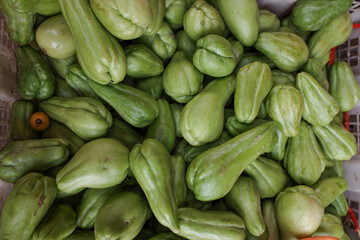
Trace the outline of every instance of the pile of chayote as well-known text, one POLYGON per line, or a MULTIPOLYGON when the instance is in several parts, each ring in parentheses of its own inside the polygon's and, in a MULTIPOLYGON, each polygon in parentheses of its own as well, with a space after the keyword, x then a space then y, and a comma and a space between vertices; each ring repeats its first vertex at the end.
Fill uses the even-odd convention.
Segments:
POLYGON ((269 10, 259 8, 256 0, 0 0, 8 34, 18 45, 15 50, 17 87, 22 98, 12 105, 6 146, 0 150, 0 180, 15 184, 7 198, 0 217, 0 240, 176 240, 181 239, 204 240, 294 240, 325 235, 340 240, 349 240, 340 218, 347 215, 348 205, 343 192, 349 187, 343 175, 342 161, 351 159, 357 152, 357 143, 353 135, 343 127, 343 113, 352 109, 360 98, 360 88, 349 65, 341 60, 328 65, 331 49, 345 42, 353 31, 349 10, 353 0, 298 0, 289 15, 281 19, 269 10), (50 126, 45 131, 35 131, 28 122, 32 114, 41 111, 51 118, 50 126))

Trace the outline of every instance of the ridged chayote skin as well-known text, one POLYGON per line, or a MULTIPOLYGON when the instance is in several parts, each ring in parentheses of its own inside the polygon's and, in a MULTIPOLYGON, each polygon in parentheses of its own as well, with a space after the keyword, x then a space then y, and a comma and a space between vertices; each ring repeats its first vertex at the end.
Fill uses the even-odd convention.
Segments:
POLYGON ((111 127, 113 123, 111 114, 99 100, 93 98, 87 97, 61 98, 59 97, 53 97, 40 103, 40 108, 51 118, 65 125, 81 138, 85 140, 89 140, 100 137, 105 135, 109 127, 111 127))
POLYGON ((181 51, 177 51, 172 58, 170 62, 166 67, 163 76, 163 87, 166 94, 173 98, 173 99, 179 103, 186 103, 199 93, 202 89, 203 81, 203 74, 196 69, 192 62, 187 59, 185 53, 181 51))
POLYGON ((198 70, 203 73, 215 77, 224 77, 230 75, 234 70, 237 64, 237 60, 231 44, 227 39, 221 36, 213 34, 211 34, 199 39, 197 42, 197 49, 194 54, 192 59, 193 63, 198 70))
POLYGON ((259 31, 262 32, 274 32, 279 30, 280 26, 280 21, 277 17, 277 15, 273 13, 268 10, 264 9, 259 9, 259 31))
POLYGON ((0 240, 7 240, 12 239, 30 240, 33 232, 46 214, 55 199, 57 192, 56 184, 54 179, 49 177, 43 176, 42 174, 33 172, 24 176, 17 181, 8 196, 5 202, 0 219, 0 240))
POLYGON ((120 39, 127 40, 134 39, 142 36, 146 28, 152 23, 153 17, 149 2, 146 0, 90 0, 91 7, 94 13, 102 24, 111 34, 120 39))
POLYGON ((183 19, 185 14, 188 9, 188 8, 187 4, 185 0, 165 0, 166 6, 165 15, 165 19, 173 30, 176 30, 183 26, 183 19))
POLYGON ((152 19, 151 23, 145 30, 144 34, 147 35, 151 35, 149 36, 155 35, 162 25, 165 14, 166 7, 165 2, 165 0, 148 0, 148 1, 152 15, 152 19))
POLYGON ((12 8, 16 11, 20 13, 37 13, 42 15, 51 16, 56 14, 60 12, 60 6, 57 0, 7 0, 7 1, 12 8))
POLYGON ((110 138, 101 138, 91 141, 82 146, 79 150, 65 166, 60 171, 56 176, 57 188, 64 193, 74 194, 79 192, 86 188, 105 188, 114 186, 122 182, 127 175, 129 166, 128 160, 129 154, 129 150, 118 140, 110 138))
POLYGON ((322 221, 320 226, 312 236, 328 236, 335 237, 339 239, 341 239, 345 233, 344 230, 341 219, 339 217, 329 213, 325 213, 322 221))

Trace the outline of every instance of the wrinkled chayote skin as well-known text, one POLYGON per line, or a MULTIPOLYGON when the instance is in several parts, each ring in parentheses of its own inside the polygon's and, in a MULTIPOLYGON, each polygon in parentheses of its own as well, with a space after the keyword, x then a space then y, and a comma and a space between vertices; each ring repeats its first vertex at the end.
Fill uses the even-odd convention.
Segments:
POLYGON ((188 239, 211 240, 241 240, 245 239, 245 226, 244 222, 241 217, 237 216, 235 213, 227 211, 204 211, 198 210, 191 208, 180 208, 179 211, 178 216, 180 228, 180 232, 179 235, 188 239))
POLYGON ((153 213, 157 220, 163 225, 171 229, 173 232, 178 233, 179 229, 177 214, 177 209, 178 209, 173 190, 172 181, 173 181, 172 166, 170 155, 166 147, 160 142, 158 140, 149 138, 145 140, 142 144, 136 144, 132 149, 130 153, 129 160, 131 170, 141 188, 144 192, 153 213))
POLYGON ((9 194, 5 202, 0 219, 0 239, 2 240, 15 239, 30 240, 33 232, 46 214, 55 199, 57 193, 57 189, 55 181, 53 178, 47 177, 39 173, 29 173, 18 180, 9 194))
POLYGON ((329 177, 327 178, 321 179, 312 186, 311 186, 314 190, 319 198, 323 204, 324 208, 330 205, 336 198, 342 194, 346 191, 348 187, 348 183, 344 177, 329 177))
POLYGON ((357 146, 355 137, 348 131, 342 126, 337 125, 332 123, 327 126, 317 126, 313 125, 312 128, 325 154, 325 156, 331 159, 340 161, 345 160, 350 160, 352 156, 356 154, 357 150, 357 146))
POLYGON ((276 213, 276 217, 281 234, 281 239, 288 240, 309 237, 315 232, 320 225, 324 214, 324 207, 320 199, 312 188, 302 185, 298 185, 296 186, 287 188, 277 195, 275 203, 276 213))
POLYGON ((22 13, 16 11, 9 5, 8 0, 1 0, 0 8, 5 20, 6 24, 6 30, 12 40, 20 45, 26 45, 32 42, 35 36, 34 33, 34 26, 36 18, 36 14, 32 12, 22 13))
POLYGON ((166 7, 165 2, 165 0, 148 0, 148 1, 152 15, 152 20, 150 25, 146 27, 144 34, 152 36, 156 34, 162 25, 165 14, 166 7))
POLYGON ((29 46, 24 46, 22 47, 16 47, 14 51, 16 62, 16 70, 17 68, 16 77, 17 85, 20 93, 23 99, 28 100, 36 99, 41 100, 47 99, 52 96, 55 91, 56 82, 54 75, 51 70, 47 63, 40 55, 36 50, 29 46))
POLYGON ((197 0, 187 11, 184 16, 183 25, 184 25, 184 29, 187 34, 191 39, 195 41, 210 34, 224 35, 225 29, 225 24, 223 21, 221 16, 218 11, 204 0, 197 0))
POLYGON ((276 126, 275 133, 277 137, 277 140, 275 144, 273 149, 270 154, 270 158, 277 161, 281 161, 283 160, 285 156, 286 146, 288 141, 288 137, 277 127, 276 126))
POLYGON ((248 46, 252 46, 255 42, 258 37, 259 31, 259 11, 258 6, 256 0, 217 0, 217 7, 221 15, 224 19, 225 24, 230 31, 243 45, 248 46))
POLYGON ((61 78, 66 79, 66 75, 69 71, 71 65, 75 64, 77 61, 77 59, 76 54, 73 55, 69 57, 62 59, 58 59, 52 58, 48 56, 45 54, 43 54, 48 62, 54 70, 61 78))
POLYGON ((318 31, 314 33, 308 43, 309 52, 310 54, 310 58, 320 59, 326 54, 334 47, 340 45, 346 41, 349 37, 352 31, 352 22, 349 11, 345 11, 339 15, 334 18, 318 31))
POLYGON ((50 125, 48 129, 42 132, 41 133, 41 138, 47 139, 52 138, 60 138, 64 139, 68 142, 69 146, 68 147, 72 156, 73 155, 80 149, 80 147, 86 143, 86 141, 85 141, 79 137, 67 127, 64 125, 54 120, 52 120, 50 125))
POLYGON ((284 161, 284 166, 289 174, 293 180, 299 184, 302 184, 310 186, 314 184, 320 177, 325 168, 325 156, 310 126, 305 121, 301 121, 300 130, 298 135, 294 137, 289 138, 287 145, 286 153, 284 161))
POLYGON ((182 137, 182 136, 180 128, 180 119, 181 113, 184 107, 184 105, 175 103, 171 103, 173 104, 170 104, 170 108, 175 122, 176 133, 176 137, 182 137))
POLYGON ((30 125, 30 119, 31 115, 35 112, 34 104, 30 101, 23 100, 19 99, 21 100, 16 100, 13 104, 11 108, 9 121, 8 126, 7 142, 23 140, 34 139, 38 139, 38 134, 30 125))
POLYGON ((184 30, 180 30, 176 35, 177 45, 177 50, 180 51, 184 52, 188 60, 192 61, 193 55, 197 49, 196 42, 197 41, 192 40, 189 36, 184 30))
POLYGON ((268 232, 268 240, 276 240, 280 239, 280 235, 278 226, 275 214, 275 201, 271 199, 266 199, 262 204, 262 210, 263 216, 268 232))
POLYGON ((219 35, 211 34, 199 39, 197 42, 197 49, 194 54, 192 59, 193 63, 198 70, 203 73, 215 77, 224 77, 230 75, 234 70, 237 64, 236 60, 237 60, 231 44, 227 39, 219 35))
POLYGON ((77 226, 82 229, 89 230, 93 228, 95 220, 97 214, 100 209, 111 196, 121 191, 121 186, 117 185, 109 188, 103 188, 97 189, 93 188, 89 188, 85 190, 80 203, 77 207, 77 226))
POLYGON ((95 238, 101 240, 112 239, 116 239, 131 240, 139 233, 143 226, 146 220, 147 210, 147 203, 142 197, 135 193, 131 192, 122 192, 111 196, 101 208, 97 214, 94 226, 95 232, 95 238))
POLYGON ((284 72, 278 69, 273 69, 272 72, 273 83, 273 87, 277 85, 288 85, 296 87, 295 86, 296 80, 292 73, 290 73, 284 72))
POLYGON ((286 187, 288 181, 284 170, 281 165, 274 161, 263 157, 259 157, 259 158, 255 160, 249 165, 245 168, 244 172, 255 181, 258 190, 261 198, 270 198, 274 197, 281 191, 286 187))
POLYGON ((59 165, 66 161, 70 155, 69 144, 66 140, 58 138, 51 139, 27 140, 9 142, 0 152, 0 179, 4 181, 13 183, 29 172, 36 171, 43 171, 59 165))
POLYGON ((34 232, 31 239, 34 240, 57 239, 63 239, 71 234, 75 230, 76 226, 76 213, 69 204, 62 203, 64 204, 59 204, 52 206, 47 214, 42 221, 37 227, 34 232))
POLYGON ((183 137, 193 146, 200 146, 216 140, 220 135, 223 129, 223 122, 225 103, 234 91, 235 85, 235 77, 233 75, 220 79, 216 79, 209 83, 204 90, 197 95, 189 102, 185 106, 180 117, 180 129, 183 137))
POLYGON ((32 12, 37 13, 42 15, 51 16, 56 14, 60 12, 60 8, 59 4, 57 0, 7 0, 7 1, 12 8, 16 11, 20 13, 28 13, 32 12))
POLYGON ((266 109, 271 119, 277 123, 277 127, 287 136, 290 137, 297 136, 299 132, 300 128, 300 124, 302 117, 304 102, 301 92, 294 87, 286 85, 278 85, 273 87, 267 97, 266 102, 266 109))
POLYGON ((128 160, 129 154, 129 150, 118 140, 110 138, 100 138, 91 141, 82 146, 79 150, 65 166, 60 171, 57 175, 56 178, 57 185, 59 190, 65 193, 76 193, 81 191, 86 188, 103 188, 115 186, 123 181, 127 175, 129 166, 128 160))
POLYGON ((269 122, 262 125, 237 136, 217 147, 208 150, 201 154, 192 161, 187 170, 187 180, 188 188, 194 192, 196 199, 203 201, 207 201, 219 199, 223 197, 229 192, 244 169, 253 161, 262 154, 272 150, 274 143, 274 138, 275 122, 269 122))
POLYGON ((60 0, 59 2, 61 9, 61 11, 70 29, 75 41, 77 57, 82 68, 86 75, 91 79, 101 84, 118 83, 124 79, 126 72, 126 57, 122 48, 114 36, 105 30, 92 11, 88 1, 60 0), (88 37, 88 33, 92 33, 90 38, 88 37), (84 19, 88 19, 85 22, 84 19))
POLYGON ((245 222, 246 228, 251 234, 258 237, 262 235, 265 231, 266 227, 265 222, 263 218, 261 210, 260 193, 257 187, 256 183, 252 178, 248 177, 240 176, 229 193, 225 196, 225 200, 228 206, 238 215, 243 218, 245 222))
POLYGON ((174 54, 176 51, 177 47, 177 43, 175 35, 173 31, 170 27, 169 24, 164 21, 161 25, 159 29, 156 33, 155 35, 143 35, 143 36, 139 38, 139 42, 145 45, 153 51, 157 56, 161 58, 163 62, 167 62, 174 54))
POLYGON ((74 40, 70 30, 62 14, 57 15, 49 18, 42 22, 36 30, 35 37, 36 35, 36 41, 40 49, 47 55, 53 58, 59 59, 63 59, 71 56, 75 54, 76 49, 74 40))
POLYGON ((240 61, 237 65, 235 72, 238 72, 239 69, 248 64, 254 62, 258 61, 256 62, 266 63, 271 69, 275 68, 275 64, 266 56, 261 53, 256 51, 252 52, 251 51, 249 52, 245 52, 240 61))
POLYGON ((268 10, 264 9, 259 9, 259 32, 275 32, 279 30, 280 26, 280 21, 277 17, 276 14, 273 13, 268 10))
POLYGON ((185 14, 188 9, 188 8, 187 4, 185 0, 165 0, 166 6, 165 15, 165 19, 173 30, 176 30, 183 26, 183 19, 185 14))
POLYGON ((271 60, 275 63, 276 67, 283 71, 287 72, 291 72, 299 70, 307 61, 309 57, 309 50, 304 40, 297 35, 292 33, 286 32, 261 32, 254 46, 257 50, 267 56, 271 60))
POLYGON ((298 90, 302 93, 304 101, 303 115, 303 119, 309 123, 313 125, 323 126, 328 125, 339 112, 339 107, 337 103, 333 97, 309 74, 304 72, 302 72, 297 74, 296 79, 296 86, 298 90))
POLYGON ((77 135, 84 140, 89 140, 103 136, 107 133, 108 128, 112 126, 112 117, 110 113, 100 101, 96 99, 88 97, 81 97, 67 98, 53 97, 40 103, 40 108, 51 118, 65 125, 77 135))
POLYGON ((160 75, 164 70, 164 66, 162 60, 149 48, 142 44, 132 44, 127 46, 124 50, 126 55, 127 61, 127 65, 126 74, 131 77, 136 78, 141 78, 152 77, 160 75))
POLYGON ((149 2, 146 0, 90 0, 91 9, 104 27, 113 35, 119 39, 128 40, 134 39, 142 36, 146 28, 152 23, 153 17, 149 2))
POLYGON ((226 124, 226 128, 232 136, 236 136, 249 130, 259 126, 263 124, 268 122, 268 120, 262 119, 256 119, 252 122, 250 124, 242 123, 237 120, 235 116, 230 116, 227 120, 226 124))
POLYGON ((301 37, 305 42, 308 42, 312 35, 312 32, 310 31, 303 30, 293 23, 292 19, 292 15, 290 13, 290 15, 282 20, 281 25, 282 27, 280 28, 285 28, 290 32, 294 33, 301 37))
POLYGON ((342 112, 351 110, 353 108, 360 98, 360 87, 356 80, 353 72, 350 67, 345 61, 339 61, 334 63, 331 67, 330 74, 330 83, 329 92, 334 99, 335 99, 339 106, 340 111, 342 112))
POLYGON ((166 67, 163 76, 163 86, 165 93, 171 97, 179 103, 186 103, 189 101, 202 90, 203 78, 203 74, 196 69, 192 62, 187 59, 185 53, 181 51, 177 51, 172 58, 170 62, 166 67))
POLYGON ((258 114, 260 107, 261 102, 263 101, 271 89, 273 84, 271 70, 268 65, 258 62, 254 62, 244 66, 237 72, 236 77, 236 83, 234 99, 234 103, 235 115, 238 121, 246 123, 251 123, 255 118, 258 114))

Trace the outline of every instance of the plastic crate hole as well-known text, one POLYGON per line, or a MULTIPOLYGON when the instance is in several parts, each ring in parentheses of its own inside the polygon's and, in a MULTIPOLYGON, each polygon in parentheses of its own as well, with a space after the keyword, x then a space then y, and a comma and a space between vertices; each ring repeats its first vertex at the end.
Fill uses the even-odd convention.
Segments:
POLYGON ((357 125, 350 125, 349 128, 350 132, 353 133, 358 133, 357 125))
POLYGON ((350 57, 357 56, 358 54, 358 49, 356 48, 352 49, 350 51, 350 57))
POLYGON ((354 39, 350 39, 349 43, 350 41, 350 46, 353 47, 351 46, 355 46, 359 45, 359 38, 352 38, 354 39))
POLYGON ((342 59, 346 59, 347 57, 347 50, 343 51, 341 51, 340 54, 340 58, 342 59))
POLYGON ((355 123, 356 125, 357 121, 357 115, 349 115, 349 122, 351 123, 355 123))
POLYGON ((344 49, 348 47, 348 41, 347 41, 341 45, 340 48, 340 49, 344 49))
POLYGON ((352 58, 354 59, 350 59, 350 67, 357 66, 358 64, 358 59, 356 58, 352 58))
POLYGON ((351 209, 352 207, 352 210, 359 210, 359 202, 351 201, 350 204, 351 209))

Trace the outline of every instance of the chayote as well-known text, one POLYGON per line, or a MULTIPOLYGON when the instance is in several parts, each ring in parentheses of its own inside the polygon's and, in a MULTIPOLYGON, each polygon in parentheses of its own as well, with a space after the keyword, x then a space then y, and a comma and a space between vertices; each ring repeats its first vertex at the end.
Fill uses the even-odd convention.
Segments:
POLYGON ((238 215, 244 220, 247 229, 252 235, 256 236, 260 236, 265 232, 266 228, 265 222, 263 218, 261 210, 260 193, 257 187, 256 183, 253 179, 248 177, 240 176, 237 180, 230 192, 225 196, 225 200, 228 206, 238 215))
POLYGON ((309 50, 304 40, 297 35, 292 33, 286 32, 261 32, 254 46, 257 50, 265 55, 281 70, 287 72, 291 72, 299 70, 307 61, 309 57, 309 50))
POLYGON ((82 146, 78 151, 64 167, 60 171, 56 176, 56 181, 58 189, 62 192, 72 194, 77 193, 86 188, 105 188, 114 186, 122 182, 127 175, 129 166, 128 160, 129 154, 129 150, 118 140, 110 138, 100 138, 91 141, 82 146))
POLYGON ((277 137, 277 140, 273 149, 270 154, 271 159, 278 161, 282 161, 284 159, 286 150, 286 146, 288 141, 288 137, 277 127, 276 126, 275 133, 277 137))
POLYGON ((110 113, 99 100, 93 98, 87 97, 61 98, 59 97, 53 97, 40 103, 40 108, 51 118, 65 125, 77 135, 84 140, 89 140, 100 137, 105 135, 109 127, 112 127, 112 117, 110 113))
POLYGON ((106 202, 110 197, 117 193, 121 191, 121 186, 117 185, 109 188, 103 188, 97 189, 93 188, 89 188, 85 190, 83 195, 82 195, 80 204, 78 205, 76 210, 77 214, 77 226, 82 229, 89 230, 94 227, 95 219, 100 209, 106 202))
POLYGON ((96 17, 91 9, 89 2, 84 0, 79 1, 71 0, 59 0, 61 11, 70 29, 75 41, 77 57, 82 68, 86 75, 91 79, 101 84, 118 83, 124 79, 126 72, 126 57, 122 48, 114 36, 105 30, 96 17), (91 33, 91 37, 89 37, 88 33, 91 33))
POLYGON ((176 38, 174 33, 168 24, 164 21, 165 22, 162 22, 161 26, 155 35, 143 35, 143 36, 139 38, 139 42, 143 44, 152 50, 163 62, 167 62, 174 54, 177 48, 177 43, 176 38))
POLYGON ((337 125, 332 123, 327 126, 317 126, 313 125, 312 128, 324 152, 326 157, 335 160, 350 160, 352 156, 356 155, 357 149, 357 145, 356 140, 352 133, 348 131, 342 126, 337 125))
POLYGON ((69 71, 71 65, 75 64, 77 61, 77 59, 76 54, 73 55, 69 57, 62 59, 58 59, 52 58, 46 55, 47 54, 42 54, 46 59, 48 63, 49 63, 54 70, 61 78, 66 79, 66 75, 69 71))
POLYGON ((156 34, 162 25, 165 14, 166 5, 165 4, 165 0, 148 0, 148 1, 152 15, 152 20, 150 25, 146 27, 144 34, 146 35, 150 35, 151 36, 156 34))
POLYGON ((326 207, 330 205, 336 198, 342 194, 347 190, 348 186, 347 180, 343 177, 330 177, 322 179, 321 179, 315 183, 312 187, 321 201, 324 207, 326 207))
POLYGON ((259 52, 245 52, 243 56, 237 66, 235 70, 236 74, 237 73, 239 69, 246 65, 250 63, 256 62, 266 63, 271 69, 275 68, 275 64, 266 56, 259 52))
POLYGON ((173 149, 176 137, 176 130, 175 121, 172 114, 169 103, 166 100, 162 99, 158 99, 157 102, 159 106, 159 115, 155 120, 149 127, 146 134, 145 138, 149 138, 156 139, 163 143, 170 153, 172 149, 173 149))
POLYGON ((313 125, 317 125, 322 126, 328 125, 339 112, 339 106, 335 100, 310 74, 303 72, 297 74, 296 79, 296 86, 298 90, 302 93, 304 101, 303 114, 303 119, 309 123, 313 125))
POLYGON ((262 119, 254 119, 254 121, 249 124, 239 122, 236 118, 235 116, 230 116, 227 121, 226 124, 226 128, 229 133, 233 136, 236 136, 249 130, 264 124, 268 122, 268 120, 262 119))
POLYGON ((175 123, 176 133, 176 137, 182 137, 181 131, 180 128, 180 119, 181 113, 184 107, 184 105, 176 103, 172 103, 171 105, 170 103, 170 107, 175 123))
POLYGON ((118 193, 110 197, 106 202, 100 209, 96 217, 94 226, 95 232, 95 238, 104 240, 109 239, 118 239, 131 240, 139 233, 143 226, 146 220, 147 208, 147 204, 145 200, 137 194, 132 192, 121 192, 123 193, 118 193))
POLYGON ((192 62, 187 59, 185 53, 181 51, 177 51, 172 58, 170 62, 166 67, 163 76, 163 86, 165 93, 171 97, 179 103, 187 103, 196 95, 202 90, 203 82, 203 74, 196 69, 192 62))
POLYGON ((21 100, 17 100, 12 104, 8 126, 7 142, 18 141, 22 140, 37 139, 39 134, 30 126, 30 119, 31 115, 35 112, 34 104, 30 101, 23 100, 19 99, 21 100))
POLYGON ((303 120, 300 125, 300 130, 298 135, 294 137, 289 138, 287 145, 285 158, 284 159, 284 166, 291 177, 296 183, 310 186, 316 182, 320 177, 325 168, 325 156, 310 126, 303 120))
POLYGON ((71 155, 73 155, 79 150, 81 146, 85 144, 85 141, 79 137, 67 127, 64 125, 54 120, 52 120, 50 125, 49 128, 41 133, 41 138, 45 139, 54 138, 60 138, 64 139, 68 142, 71 155))
POLYGON ((193 57, 193 55, 197 49, 196 42, 197 41, 192 40, 188 34, 183 30, 179 30, 176 35, 177 45, 177 50, 180 51, 184 52, 188 60, 192 61, 193 57))
POLYGON ((76 213, 69 204, 57 204, 52 206, 47 214, 42 221, 37 227, 34 232, 31 239, 34 240, 44 240, 48 239, 61 240, 65 238, 71 234, 75 230, 76 226, 76 213))
POLYGON ((286 187, 288 182, 287 177, 284 170, 280 164, 273 160, 262 157, 255 160, 244 169, 245 174, 252 178, 255 182, 261 198, 270 198, 274 197, 286 187))
POLYGON ((14 51, 16 62, 16 70, 17 68, 16 77, 17 85, 20 93, 23 99, 28 100, 38 99, 39 100, 43 100, 51 97, 55 91, 56 83, 54 75, 46 62, 40 55, 36 50, 29 46, 24 46, 20 47, 16 47, 14 51))
MULTIPOLYGON (((158 234, 154 236, 153 236, 147 240, 180 240, 184 239, 180 237, 171 232, 165 232, 158 234)), ((141 240, 143 239, 138 239, 141 240)))
POLYGON ((360 98, 360 87, 356 79, 352 70, 348 64, 344 61, 335 62, 331 67, 330 74, 330 83, 329 92, 334 99, 335 99, 339 106, 340 111, 344 112, 349 111, 356 105, 360 98))
POLYGON ((241 240, 245 239, 245 226, 244 222, 241 217, 237 216, 235 213, 227 211, 209 211, 199 210, 191 208, 180 208, 178 212, 178 216, 180 229, 179 235, 187 239, 208 240, 241 240))
POLYGON ((43 171, 59 165, 66 161, 70 155, 69 144, 66 140, 58 138, 54 138, 50 139, 26 140, 9 142, 0 152, 0 179, 4 181, 13 183, 29 172, 36 171, 43 171))
POLYGON ((271 70, 268 65, 258 62, 254 62, 244 66, 237 72, 236 77, 236 84, 234 98, 234 103, 235 115, 238 121, 246 123, 251 123, 255 119, 258 114, 261 104, 271 89, 273 84, 271 70))
POLYGON ((55 199, 57 193, 57 189, 55 181, 53 178, 47 177, 39 173, 32 172, 24 176, 17 181, 7 197, 2 212, 0 219, 0 239, 3 240, 13 239, 20 240, 30 240, 33 232, 44 217, 55 199))
POLYGON ((113 107, 116 112, 128 123, 133 126, 139 128, 145 127, 151 124, 158 117, 159 113, 159 107, 157 101, 149 94, 143 91, 122 83, 115 84, 109 85, 102 85, 92 81, 87 81, 92 90, 103 100, 113 107))
POLYGON ((173 180, 172 169, 172 165, 169 152, 165 146, 157 140, 148 138, 141 144, 136 144, 132 149, 130 153, 129 160, 131 170, 141 188, 145 194, 151 209, 154 215, 159 222, 170 229, 175 233, 179 233, 179 228, 177 214, 178 207, 175 198, 172 184, 173 180))
POLYGON ((163 77, 162 75, 158 75, 160 76, 146 78, 144 79, 137 79, 135 82, 135 87, 139 89, 150 94, 150 95, 156 99, 160 98, 160 97, 163 92, 163 77))
POLYGON ((154 77, 160 75, 164 71, 164 67, 163 63, 159 57, 149 48, 142 44, 132 44, 125 47, 124 50, 126 55, 127 63, 126 74, 131 77, 135 78, 139 78, 154 77))
POLYGON ((353 0, 322 0, 318 1, 306 0, 298 0, 296 4, 292 10, 291 19, 293 23, 301 29, 307 31, 316 31, 320 30, 330 21, 340 14, 349 9, 352 5, 353 0))
POLYGON ((297 136, 299 132, 300 128, 300 124, 303 112, 304 100, 301 92, 294 87, 287 85, 278 85, 273 87, 267 97, 266 102, 266 109, 271 119, 277 123, 277 127, 283 132, 285 136, 292 137, 297 136))
POLYGON ((180 207, 184 205, 187 197, 187 193, 188 191, 186 183, 186 165, 183 156, 179 155, 172 155, 171 158, 172 165, 173 179, 173 190, 175 199, 178 206, 180 207))
POLYGON ((184 139, 194 146, 200 146, 216 140, 220 135, 223 129, 223 123, 225 103, 234 91, 235 85, 235 80, 233 74, 229 76, 221 79, 217 79, 208 84, 205 89, 188 102, 181 113, 180 120, 180 129, 184 139))
POLYGON ((262 210, 263 216, 268 232, 268 240, 276 240, 280 239, 279 229, 278 226, 275 214, 275 204, 274 200, 270 199, 266 199, 262 204, 262 210))
POLYGON ((281 234, 281 239, 284 240, 296 239, 309 237, 317 230, 320 225, 324 215, 324 207, 320 199, 312 188, 302 185, 298 185, 293 187, 289 187, 277 195, 275 203, 276 217, 281 234))
POLYGON ((322 221, 321 224, 318 229, 314 232, 312 236, 328 236, 335 237, 339 239, 341 239, 344 234, 345 234, 341 219, 338 217, 334 215, 327 213, 325 213, 322 221))
POLYGON ((90 0, 91 9, 101 23, 111 34, 120 39, 127 40, 135 39, 143 35, 146 28, 152 23, 153 17, 149 2, 146 0, 115 0, 117 1, 109 0, 90 0))
POLYGON ((166 6, 165 15, 165 19, 173 30, 176 30, 183 26, 183 19, 185 14, 188 9, 187 5, 186 0, 165 0, 166 6))
POLYGON ((230 31, 243 45, 248 46, 252 46, 255 42, 258 37, 259 31, 259 11, 258 6, 256 0, 217 0, 217 7, 221 15, 224 19, 225 24, 230 31))
POLYGON ((323 71, 322 66, 319 60, 318 59, 314 59, 310 58, 309 59, 305 65, 303 67, 303 71, 309 74, 327 91, 329 90, 329 83, 325 72, 323 71))
POLYGON ((75 230, 72 234, 62 240, 95 240, 95 238, 94 231, 75 230))
POLYGON ((349 11, 345 11, 339 15, 334 18, 318 31, 314 33, 308 43, 309 52, 310 54, 310 58, 320 59, 329 52, 332 48, 342 44, 348 39, 352 31, 352 22, 349 11))
POLYGON ((65 80, 60 77, 56 75, 55 78, 56 82, 55 93, 54 91, 54 96, 58 97, 69 98, 73 97, 77 97, 79 96, 77 93, 65 80))
POLYGON ((224 77, 230 75, 234 70, 237 64, 237 60, 232 46, 230 42, 225 38, 219 35, 209 34, 204 37, 197 40, 197 49, 194 54, 192 59, 193 63, 198 70, 203 73, 215 77, 224 77))
POLYGON ((259 9, 259 32, 275 32, 279 30, 280 26, 280 21, 277 17, 277 15, 273 13, 266 9, 259 9))
POLYGON ((244 169, 253 161, 262 154, 271 151, 274 145, 274 140, 275 122, 269 122, 245 132, 235 137, 221 145, 208 150, 196 157, 190 164, 187 170, 187 180, 188 188, 194 192, 196 199, 203 201, 215 200, 223 197, 229 192, 244 169))
POLYGON ((290 73, 284 72, 278 69, 273 69, 272 71, 273 87, 277 85, 289 85, 295 87, 296 80, 292 73, 290 73))
POLYGON ((292 13, 282 20, 281 25, 282 27, 286 27, 287 28, 292 32, 296 34, 302 38, 305 42, 308 42, 311 37, 313 32, 304 30, 300 28, 296 25, 293 23, 292 18, 292 13))
POLYGON ((183 26, 185 31, 190 38, 195 41, 210 34, 214 34, 223 36, 225 31, 225 24, 219 12, 214 7, 209 4, 204 0, 196 0, 192 5, 187 11, 184 16, 183 22, 183 26))
POLYGON ((20 13, 37 13, 42 15, 51 16, 60 13, 60 6, 57 0, 7 0, 8 3, 11 8, 20 13))
POLYGON ((139 131, 124 121, 120 119, 114 117, 113 120, 113 126, 109 129, 108 133, 108 137, 117 139, 130 150, 135 144, 140 143, 143 141, 143 137, 139 131))

